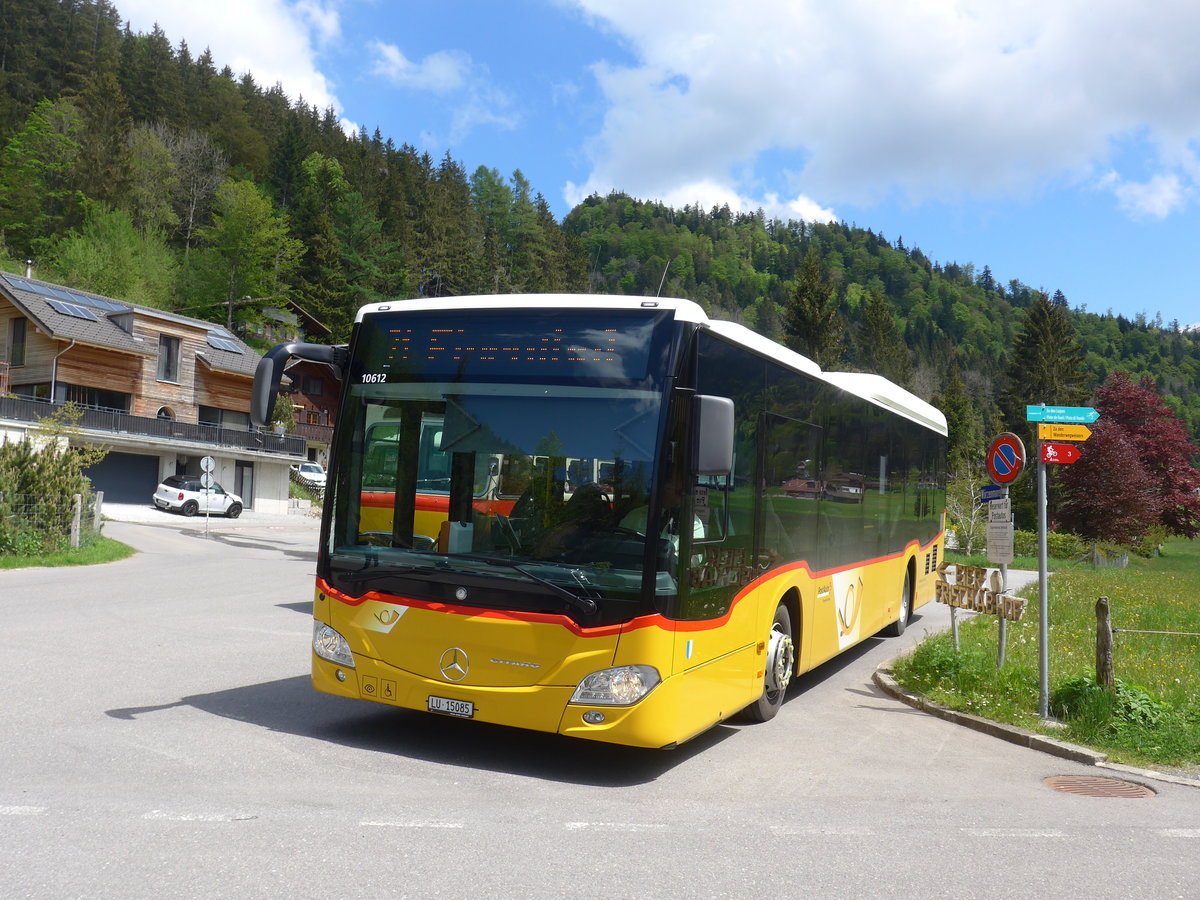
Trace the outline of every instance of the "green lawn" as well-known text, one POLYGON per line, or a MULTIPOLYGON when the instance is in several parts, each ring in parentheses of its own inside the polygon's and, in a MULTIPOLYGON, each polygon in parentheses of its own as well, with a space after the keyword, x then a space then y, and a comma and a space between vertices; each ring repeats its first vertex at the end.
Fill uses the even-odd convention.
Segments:
MULTIPOLYGON (((1143 630, 1200 634, 1200 542, 1173 540, 1165 545, 1161 556, 1148 559, 1131 557, 1128 569, 1094 568, 1085 564, 1052 561, 1049 585, 1049 680, 1053 715, 1065 722, 1066 731, 1042 723, 1038 716, 1038 588, 1035 583, 1021 593, 1030 601, 1025 619, 1009 625, 1006 666, 996 671, 998 623, 994 616, 976 616, 960 628, 961 650, 956 654, 949 634, 934 635, 896 666, 896 679, 906 688, 946 706, 1046 733, 1105 752, 1114 760, 1131 764, 1190 767, 1200 766, 1200 636, 1133 633, 1143 630), (1109 597, 1114 630, 1114 660, 1120 690, 1111 695, 1095 687, 1095 604, 1100 595, 1109 597)), ((1036 568, 1037 560, 1014 562, 1014 567, 1036 568)))
POLYGON ((69 549, 44 555, 30 556, 0 554, 0 569, 11 569, 31 567, 50 567, 92 565, 111 562, 129 557, 136 552, 133 548, 114 540, 101 536, 95 536, 85 541, 77 551, 69 549))

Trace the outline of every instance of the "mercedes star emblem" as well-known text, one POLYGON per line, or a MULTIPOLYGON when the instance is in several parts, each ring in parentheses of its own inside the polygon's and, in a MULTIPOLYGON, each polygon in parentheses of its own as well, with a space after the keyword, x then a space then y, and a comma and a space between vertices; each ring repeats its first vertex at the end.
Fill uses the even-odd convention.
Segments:
POLYGON ((461 648, 453 647, 444 651, 439 660, 440 672, 445 679, 452 682, 461 682, 469 672, 469 662, 467 654, 461 648))

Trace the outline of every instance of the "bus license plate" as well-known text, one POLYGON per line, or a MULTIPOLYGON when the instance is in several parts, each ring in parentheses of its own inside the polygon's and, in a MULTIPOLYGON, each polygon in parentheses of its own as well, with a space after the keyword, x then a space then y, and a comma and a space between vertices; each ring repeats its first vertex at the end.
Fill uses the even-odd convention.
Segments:
POLYGON ((464 718, 473 718, 475 710, 473 702, 452 699, 430 695, 428 699, 428 711, 464 718))

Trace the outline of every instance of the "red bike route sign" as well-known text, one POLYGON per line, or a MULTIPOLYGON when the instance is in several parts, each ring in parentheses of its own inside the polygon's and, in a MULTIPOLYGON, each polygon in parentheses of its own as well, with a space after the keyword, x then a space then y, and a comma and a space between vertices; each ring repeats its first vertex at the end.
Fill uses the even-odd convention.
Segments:
POLYGON ((1044 442, 1041 445, 1041 460, 1046 463, 1057 464, 1073 464, 1079 459, 1081 454, 1078 448, 1071 444, 1044 442))

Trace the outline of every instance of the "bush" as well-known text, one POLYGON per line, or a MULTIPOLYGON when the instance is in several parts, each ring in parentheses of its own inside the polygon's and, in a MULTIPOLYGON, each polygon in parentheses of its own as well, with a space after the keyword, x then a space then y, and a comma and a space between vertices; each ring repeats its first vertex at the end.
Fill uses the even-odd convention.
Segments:
POLYGON ((107 451, 95 448, 72 447, 68 439, 80 414, 71 403, 41 421, 37 433, 37 444, 28 435, 22 440, 0 442, 0 554, 32 556, 60 551, 68 545, 74 512, 73 497, 78 494, 90 503, 92 487, 83 470, 101 459, 107 451))
POLYGON ((1128 729, 1146 729, 1158 727, 1170 713, 1170 707, 1150 694, 1145 688, 1117 679, 1114 692, 1106 691, 1090 676, 1078 676, 1065 680, 1050 697, 1050 714, 1073 724, 1080 722, 1090 726, 1087 730, 1100 731, 1110 728, 1116 731, 1128 729))
MULTIPOLYGON (((1048 532, 1047 537, 1048 556, 1059 559, 1077 559, 1087 552, 1087 544, 1079 536, 1066 532, 1048 532)), ((1039 552, 1037 531, 1018 531, 1014 532, 1014 551, 1016 556, 1037 557, 1039 552)))

